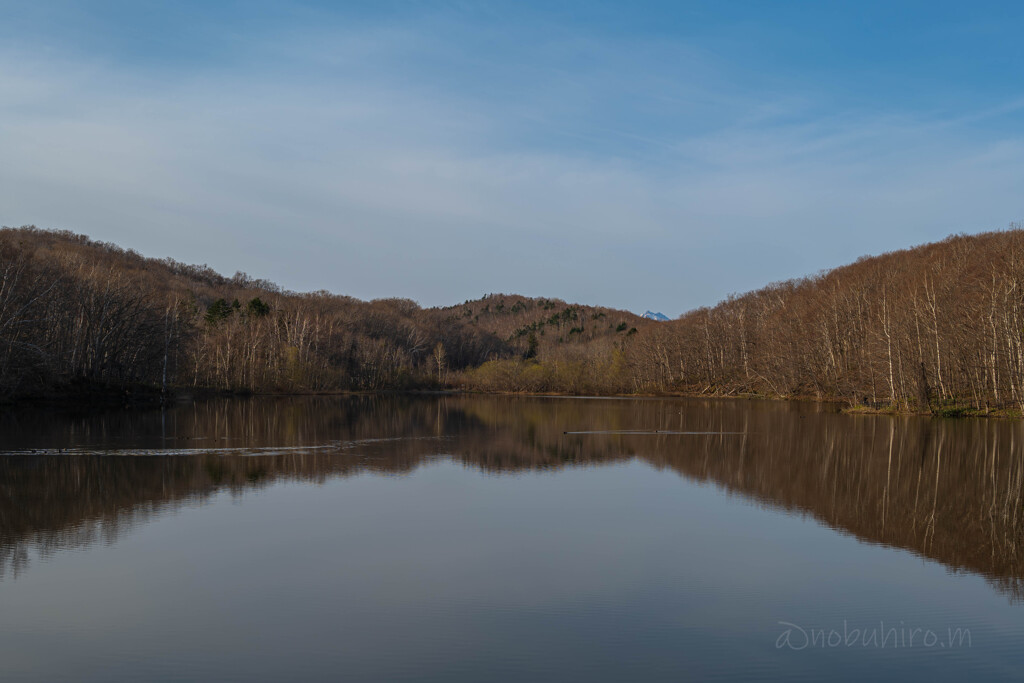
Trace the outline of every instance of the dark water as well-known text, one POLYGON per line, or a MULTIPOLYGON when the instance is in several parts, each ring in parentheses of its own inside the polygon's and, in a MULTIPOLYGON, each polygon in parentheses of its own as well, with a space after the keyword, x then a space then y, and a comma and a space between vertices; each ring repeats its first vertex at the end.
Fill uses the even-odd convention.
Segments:
POLYGON ((20 410, 0 418, 0 681, 573 681, 1019 679, 1024 666, 1024 511, 1024 423, 845 416, 810 405, 737 401, 535 399, 483 397, 354 397, 350 398, 229 400, 156 411, 78 417, 20 410))

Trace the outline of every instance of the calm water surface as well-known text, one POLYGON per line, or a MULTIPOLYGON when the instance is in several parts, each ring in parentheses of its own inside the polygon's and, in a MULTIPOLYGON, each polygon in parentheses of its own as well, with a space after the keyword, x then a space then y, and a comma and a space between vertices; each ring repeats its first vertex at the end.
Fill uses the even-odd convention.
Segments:
POLYGON ((152 411, 83 416, 17 411, 0 414, 0 681, 426 681, 943 680, 1019 680, 1024 667, 1024 511, 1024 423, 846 416, 812 405, 741 401, 550 399, 485 397, 350 397, 339 398, 223 400, 152 411))

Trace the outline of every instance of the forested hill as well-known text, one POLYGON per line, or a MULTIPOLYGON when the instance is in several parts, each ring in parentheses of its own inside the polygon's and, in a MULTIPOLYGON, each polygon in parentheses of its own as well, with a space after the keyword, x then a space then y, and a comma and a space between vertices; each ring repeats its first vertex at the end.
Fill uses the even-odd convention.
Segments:
POLYGON ((294 293, 239 273, 229 279, 207 268, 154 259, 69 233, 24 228, 0 230, 0 398, 60 393, 74 386, 201 388, 232 391, 291 392, 452 387, 482 390, 611 394, 671 392, 815 397, 880 408, 951 413, 994 408, 1020 410, 1024 405, 1024 230, 1015 225, 1006 231, 954 236, 937 243, 868 258, 810 277, 771 285, 666 322, 649 321, 627 312, 548 299, 496 294, 450 307, 425 309, 406 299, 364 301, 325 292, 294 293))
POLYGON ((943 241, 869 258, 807 278, 773 284, 742 296, 733 296, 714 307, 695 310, 675 321, 648 329, 638 366, 654 373, 646 377, 647 386, 684 388, 692 392, 738 393, 743 392, 840 398, 852 404, 951 414, 967 409, 1024 408, 1024 231, 1018 223, 1005 231, 952 236, 943 241))
POLYGON ((464 324, 490 333, 507 342, 517 354, 527 359, 542 354, 549 356, 565 345, 583 345, 609 339, 618 340, 629 338, 649 321, 632 313, 610 308, 568 304, 560 299, 530 298, 518 295, 491 294, 479 300, 467 301, 460 305, 429 311, 439 315, 450 324, 464 324))
POLYGON ((353 389, 401 389, 445 385, 460 377, 460 371, 497 359, 578 358, 607 352, 644 325, 644 320, 627 312, 510 295, 495 295, 449 308, 423 309, 409 299, 385 299, 368 302, 326 292, 294 293, 241 273, 226 278, 205 266, 188 265, 169 259, 154 259, 77 234, 26 228, 0 230, 0 398, 53 394, 79 386, 197 388, 237 391, 331 391, 353 389))

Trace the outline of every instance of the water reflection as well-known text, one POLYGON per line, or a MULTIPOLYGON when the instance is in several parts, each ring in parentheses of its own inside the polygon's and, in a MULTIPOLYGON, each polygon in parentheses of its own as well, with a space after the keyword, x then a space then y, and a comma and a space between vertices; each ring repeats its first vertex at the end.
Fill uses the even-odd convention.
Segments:
POLYGON ((957 421, 842 415, 814 405, 712 400, 589 400, 549 398, 361 396, 341 398, 239 399, 180 405, 167 410, 83 416, 17 411, 0 416, 3 455, 0 459, 0 578, 10 580, 29 569, 30 549, 43 557, 58 550, 111 542, 128 529, 181 506, 198 504, 219 491, 242 492, 284 480, 314 482, 366 472, 395 475, 409 472, 430 458, 447 457, 493 474, 597 465, 635 458, 693 480, 709 482, 766 506, 807 515, 865 541, 907 549, 957 570, 980 573, 1013 601, 1024 595, 1021 543, 1022 423, 978 420, 957 421))

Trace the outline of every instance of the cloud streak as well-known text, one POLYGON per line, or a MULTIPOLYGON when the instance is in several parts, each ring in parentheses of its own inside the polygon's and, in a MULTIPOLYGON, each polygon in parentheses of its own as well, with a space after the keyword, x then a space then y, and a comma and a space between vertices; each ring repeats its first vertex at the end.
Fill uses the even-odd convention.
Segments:
POLYGON ((432 25, 429 31, 393 22, 370 30, 326 25, 304 31, 291 27, 232 45, 234 58, 198 67, 155 70, 73 53, 36 53, 16 44, 0 54, 0 222, 72 229, 154 254, 207 263, 226 273, 238 268, 296 289, 326 289, 361 297, 410 296, 427 305, 453 303, 494 291, 512 291, 675 314, 740 290, 959 231, 997 228, 1024 214, 1019 178, 1024 177, 1024 139, 992 123, 1020 113, 1020 100, 945 113, 827 107, 829 95, 813 88, 748 90, 733 65, 716 61, 700 46, 601 41, 587 35, 489 33, 501 45, 484 57, 474 44, 459 43, 474 27, 455 23, 432 25))

